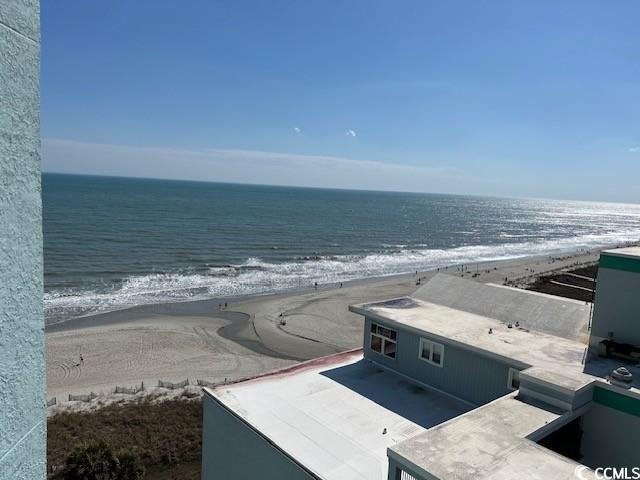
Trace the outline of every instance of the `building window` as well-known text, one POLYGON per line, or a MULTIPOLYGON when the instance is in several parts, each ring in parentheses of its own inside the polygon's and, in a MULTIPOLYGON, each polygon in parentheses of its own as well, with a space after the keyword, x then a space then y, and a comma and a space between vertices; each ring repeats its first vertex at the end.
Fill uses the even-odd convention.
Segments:
POLYGON ((405 471, 399 468, 396 468, 396 480, 418 480, 417 477, 416 477, 405 471))
POLYGON ((507 385, 510 390, 518 390, 520 386, 520 375, 519 377, 520 372, 519 370, 512 368, 509 369, 508 381, 508 385, 507 385))
POLYGON ((371 336, 370 346, 371 350, 382 354, 391 358, 396 358, 396 352, 397 332, 393 330, 374 323, 371 323, 371 336))
POLYGON ((420 342, 420 346, 419 357, 423 360, 439 367, 443 366, 444 349, 443 345, 421 337, 420 342))

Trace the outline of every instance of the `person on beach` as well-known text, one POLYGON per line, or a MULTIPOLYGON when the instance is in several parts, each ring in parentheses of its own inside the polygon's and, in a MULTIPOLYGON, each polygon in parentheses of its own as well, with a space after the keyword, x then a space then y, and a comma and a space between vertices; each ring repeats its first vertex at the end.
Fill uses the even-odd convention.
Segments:
POLYGON ((224 308, 227 309, 228 305, 228 304, 225 300, 224 304, 224 308))
POLYGON ((314 284, 314 288, 317 290, 318 287, 318 283, 316 281, 314 284))
POLYGON ((80 364, 82 364, 83 366, 84 362, 83 356, 81 353, 79 357, 80 359, 80 364))

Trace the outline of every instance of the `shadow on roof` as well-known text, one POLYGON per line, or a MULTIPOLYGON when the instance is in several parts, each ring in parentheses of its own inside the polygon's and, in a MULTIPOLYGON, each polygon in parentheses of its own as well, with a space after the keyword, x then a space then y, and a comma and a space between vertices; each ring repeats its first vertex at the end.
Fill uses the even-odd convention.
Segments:
POLYGON ((416 384, 409 382, 402 377, 379 367, 364 359, 354 363, 321 372, 322 375, 338 383, 384 408, 426 429, 430 428, 465 412, 472 408, 464 402, 435 391, 426 389, 416 384))

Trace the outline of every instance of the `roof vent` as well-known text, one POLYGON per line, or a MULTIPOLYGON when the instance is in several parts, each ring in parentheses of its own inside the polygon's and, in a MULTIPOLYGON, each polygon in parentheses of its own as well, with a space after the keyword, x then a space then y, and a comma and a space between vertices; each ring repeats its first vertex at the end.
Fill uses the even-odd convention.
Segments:
POLYGON ((614 384, 626 388, 630 388, 633 380, 633 375, 626 367, 622 366, 613 370, 610 376, 609 380, 614 384))

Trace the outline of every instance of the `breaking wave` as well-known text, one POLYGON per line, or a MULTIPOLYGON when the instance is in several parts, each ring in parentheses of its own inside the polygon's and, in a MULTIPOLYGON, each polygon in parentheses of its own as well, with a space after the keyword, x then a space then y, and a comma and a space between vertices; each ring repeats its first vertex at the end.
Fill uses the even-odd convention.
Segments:
POLYGON ((238 265, 207 266, 202 272, 174 272, 129 276, 109 285, 82 290, 67 288, 56 288, 45 293, 45 316, 50 323, 85 315, 125 308, 138 305, 239 296, 291 290, 311 287, 315 282, 326 284, 406 273, 417 270, 425 270, 451 265, 517 258, 525 256, 563 253, 638 240, 640 236, 640 229, 623 233, 609 233, 535 242, 507 243, 496 245, 473 245, 447 249, 430 249, 423 246, 389 245, 379 252, 360 255, 317 256, 300 257, 287 262, 269 262, 253 257, 238 265))

